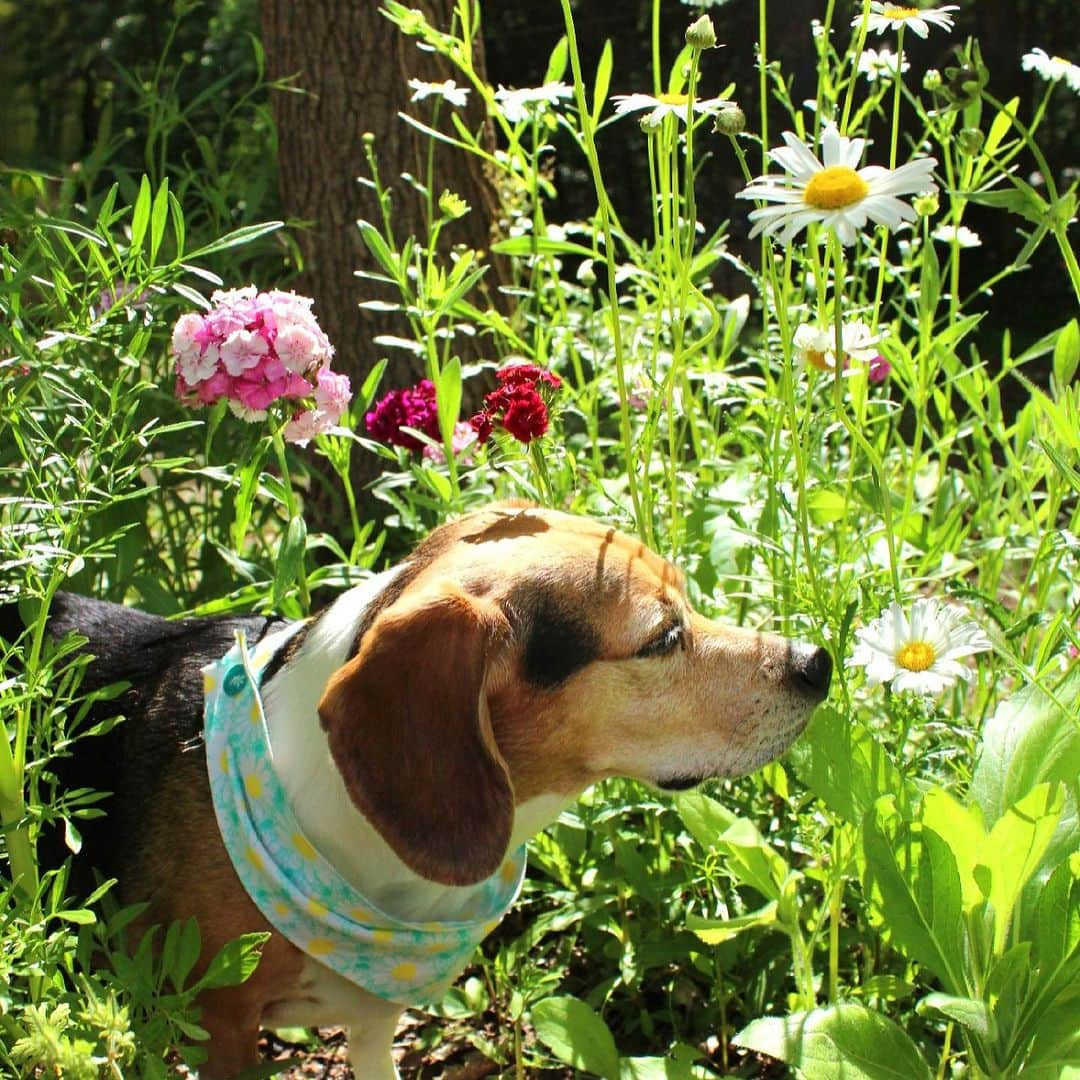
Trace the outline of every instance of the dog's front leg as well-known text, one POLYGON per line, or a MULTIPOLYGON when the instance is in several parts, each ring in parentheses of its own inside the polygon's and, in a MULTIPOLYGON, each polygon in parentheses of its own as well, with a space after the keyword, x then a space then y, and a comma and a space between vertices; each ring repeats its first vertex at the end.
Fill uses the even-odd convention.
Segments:
POLYGON ((365 1002, 362 1012, 349 1024, 349 1061, 356 1080, 398 1080, 399 1076, 391 1053, 396 1029, 402 1010, 400 1005, 370 997, 365 1002))

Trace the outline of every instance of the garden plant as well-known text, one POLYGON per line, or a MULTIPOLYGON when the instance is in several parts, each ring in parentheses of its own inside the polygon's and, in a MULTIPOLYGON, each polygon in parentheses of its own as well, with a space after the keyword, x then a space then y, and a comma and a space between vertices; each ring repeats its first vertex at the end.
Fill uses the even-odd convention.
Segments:
POLYGON ((44 623, 58 589, 79 591, 169 615, 257 610, 301 618, 386 564, 447 517, 508 496, 595 515, 637 535, 684 568, 694 605, 718 617, 824 644, 837 664, 831 695, 789 755, 755 775, 669 798, 623 780, 595 787, 530 846, 528 879, 517 909, 438 1005, 441 1037, 468 1040, 502 1076, 905 1078, 1080 1077, 1080 333, 1074 309, 1031 343, 983 326, 997 286, 1046 251, 1080 300, 1080 269, 1069 238, 1078 199, 1039 150, 1048 102, 1080 92, 1080 67, 1039 49, 1015 59, 1033 79, 1035 108, 998 97, 976 40, 953 40, 955 9, 827 0, 804 40, 816 90, 804 101, 769 51, 769 28, 786 6, 758 0, 758 84, 702 94, 702 73, 724 67, 706 0, 685 7, 685 48, 665 57, 656 0, 651 73, 621 70, 610 48, 584 66, 569 0, 540 86, 509 89, 484 82, 470 61, 483 3, 458 0, 453 26, 435 26, 407 4, 383 0, 403 39, 444 56, 456 78, 413 87, 433 150, 482 156, 502 200, 501 231, 488 252, 453 246, 455 225, 471 207, 424 176, 388 176, 373 139, 357 145, 357 172, 378 196, 381 217, 356 224, 412 333, 369 343, 378 362, 350 384, 318 323, 318 298, 298 297, 284 265, 290 227, 230 206, 228 193, 252 150, 237 133, 262 116, 256 85, 195 140, 199 159, 171 157, 170 136, 205 124, 212 97, 186 103, 164 82, 144 84, 147 151, 142 173, 110 162, 109 148, 60 185, 43 173, 0 168, 0 598, 18 602, 26 632, 0 627, 0 1071, 4 1076, 163 1077, 200 1062, 198 990, 244 978, 258 961, 258 937, 238 939, 202 972, 194 923, 128 938, 139 909, 118 907, 105 880, 88 896, 69 887, 69 867, 40 857, 47 843, 78 852, 82 824, 109 811, 106 791, 63 789, 53 769, 77 741, 96 737, 84 693, 79 640, 50 641, 44 623), (644 137, 651 228, 632 236, 608 193, 602 143, 621 129, 644 137), (579 220, 550 222, 553 147, 588 176, 590 212, 579 220), (738 177, 725 225, 702 229, 694 184, 705 169, 738 177), (1014 243, 1008 259, 990 266, 969 220, 972 210, 1009 217, 1014 243), (951 48, 949 67, 915 73, 903 50, 916 37, 951 48), (426 202, 426 235, 401 235, 393 211, 405 192, 426 202), (497 151, 456 115, 468 96, 485 101, 497 151), (352 463, 377 454, 383 469, 368 491, 354 490, 352 463), (420 357, 426 378, 403 386, 394 360, 420 357), (311 527, 313 504, 340 506, 334 530, 311 527))

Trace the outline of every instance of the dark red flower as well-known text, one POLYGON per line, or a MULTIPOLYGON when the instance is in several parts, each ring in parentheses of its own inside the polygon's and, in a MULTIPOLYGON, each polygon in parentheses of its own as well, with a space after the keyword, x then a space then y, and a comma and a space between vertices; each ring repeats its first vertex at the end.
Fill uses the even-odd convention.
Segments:
POLYGON ((488 412, 482 410, 471 417, 469 423, 477 434, 477 439, 480 444, 486 443, 492 434, 493 426, 493 416, 488 412))
POLYGON ((526 444, 546 433, 548 426, 548 411, 545 403, 536 390, 529 387, 521 386, 516 389, 514 397, 502 417, 502 424, 506 431, 521 442, 526 444))
POLYGON ((424 378, 413 387, 391 390, 365 416, 365 423, 368 431, 373 437, 389 444, 402 446, 412 450, 420 450, 424 445, 414 435, 401 431, 401 427, 410 427, 420 431, 436 440, 440 439, 434 383, 424 378))
POLYGON ((524 385, 534 385, 539 381, 555 389, 561 386, 562 380, 555 374, 534 364, 519 364, 508 366, 497 371, 496 375, 500 382, 507 386, 524 385))

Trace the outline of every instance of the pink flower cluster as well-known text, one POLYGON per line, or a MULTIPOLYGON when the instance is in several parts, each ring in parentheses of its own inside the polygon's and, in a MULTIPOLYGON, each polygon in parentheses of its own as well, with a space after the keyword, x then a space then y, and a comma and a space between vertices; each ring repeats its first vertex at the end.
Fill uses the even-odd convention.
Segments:
MULTIPOLYGON (((422 450, 424 456, 434 461, 445 461, 445 454, 441 447, 441 434, 439 428, 435 386, 431 380, 423 379, 411 387, 391 390, 365 415, 365 424, 368 431, 374 438, 392 445, 398 445, 410 450, 422 450), (437 445, 425 443, 402 428, 410 428, 423 433, 437 445)), ((477 437, 468 424, 457 423, 452 436, 452 448, 455 455, 461 454, 477 437)))
POLYGON ((485 396, 482 409, 470 419, 470 423, 482 445, 489 439, 496 423, 516 439, 525 444, 545 434, 549 423, 548 407, 540 391, 542 387, 557 389, 563 384, 558 376, 533 364, 517 364, 500 369, 497 374, 500 386, 485 396))
POLYGON ((234 414, 249 422, 262 421, 273 404, 283 401, 293 412, 283 434, 288 441, 303 443, 335 426, 352 399, 349 379, 328 369, 334 350, 311 312, 312 300, 287 291, 258 292, 253 287, 213 292, 211 310, 205 314, 183 314, 174 325, 171 350, 176 362, 176 394, 182 400, 193 405, 209 405, 225 398, 234 414))

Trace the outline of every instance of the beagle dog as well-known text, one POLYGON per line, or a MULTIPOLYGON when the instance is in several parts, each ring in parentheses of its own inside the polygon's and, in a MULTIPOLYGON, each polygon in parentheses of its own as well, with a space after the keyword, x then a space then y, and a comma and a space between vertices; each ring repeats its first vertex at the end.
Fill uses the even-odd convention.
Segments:
POLYGON ((405 562, 342 594, 319 615, 299 625, 259 616, 167 620, 123 607, 69 595, 56 598, 50 633, 80 632, 93 656, 84 687, 129 683, 121 698, 101 707, 126 719, 107 734, 76 742, 76 757, 56 762, 62 783, 110 790, 106 818, 85 822, 82 861, 118 877, 123 901, 149 900, 146 924, 198 918, 205 960, 244 931, 269 931, 258 968, 243 985, 205 991, 201 1023, 210 1034, 204 1080, 232 1077, 255 1063, 259 1026, 347 1024, 354 1074, 367 1080, 396 1077, 390 1050, 398 1018, 417 986, 393 993, 393 978, 446 986, 464 966, 476 941, 512 900, 523 865, 523 844, 587 786, 608 776, 630 776, 667 790, 683 790, 709 777, 738 777, 779 756, 799 734, 828 689, 833 664, 827 651, 780 637, 720 626, 690 609, 682 573, 637 540, 595 520, 524 504, 504 502, 436 528, 405 562), (276 825, 260 813, 270 785, 273 806, 283 814, 284 874, 315 859, 333 880, 323 897, 298 892, 299 923, 286 911, 294 880, 271 895, 265 879, 249 880, 273 854, 274 839, 251 839, 276 825), (212 743, 213 693, 241 700, 243 747, 212 743), (350 931, 375 958, 358 962, 376 973, 373 987, 356 974, 350 931), (229 840, 221 800, 251 819, 229 840), (334 922, 324 937, 302 922, 307 917, 334 922), (362 923, 369 909, 389 921, 389 929, 362 923), (395 936, 409 938, 404 961, 392 955, 395 936), (220 798, 215 783, 242 772, 220 798), (346 954, 344 967, 328 962, 335 947, 346 954))

